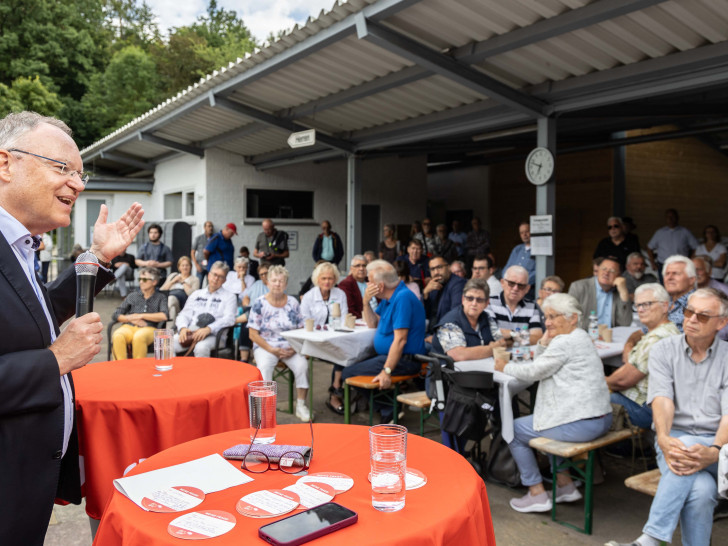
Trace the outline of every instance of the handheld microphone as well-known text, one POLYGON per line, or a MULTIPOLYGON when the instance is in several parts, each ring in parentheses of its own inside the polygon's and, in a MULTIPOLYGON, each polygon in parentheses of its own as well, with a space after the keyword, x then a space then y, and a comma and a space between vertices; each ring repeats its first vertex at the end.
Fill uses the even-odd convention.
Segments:
POLYGON ((93 253, 86 251, 79 255, 75 263, 76 279, 76 317, 82 316, 93 311, 93 303, 95 291, 95 283, 99 265, 98 259, 93 253))

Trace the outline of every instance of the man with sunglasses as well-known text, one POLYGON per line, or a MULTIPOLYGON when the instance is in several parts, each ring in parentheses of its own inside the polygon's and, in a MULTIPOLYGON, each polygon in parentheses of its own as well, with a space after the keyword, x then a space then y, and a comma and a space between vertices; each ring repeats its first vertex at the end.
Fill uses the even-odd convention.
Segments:
MULTIPOLYGON (((0 123, 0 299, 2 306, 0 313, 0 441, 0 498, 4 499, 0 516, 0 544, 43 545, 55 497, 78 504, 81 500, 78 448, 74 414, 74 393, 71 372, 86 365, 100 350, 103 326, 99 314, 92 312, 71 320, 61 333, 59 325, 73 316, 76 302, 76 275, 74 266, 67 268, 54 282, 44 287, 34 271, 34 251, 42 233, 70 224, 72 207, 89 178, 68 126, 61 121, 31 112, 8 114, 0 123)), ((125 250, 144 225, 142 206, 135 202, 115 223, 107 223, 108 209, 103 204, 94 227, 90 252, 96 255, 100 264, 96 282, 96 293, 115 277, 109 269, 110 261, 125 250)))
MULTIPOLYGON (((653 345, 649 359, 649 381, 647 402, 652 406, 658 465, 661 472, 660 483, 650 509, 649 517, 641 536, 631 543, 640 546, 657 546, 661 541, 670 542, 679 520, 684 545, 710 545, 714 508, 717 503, 717 464, 722 446, 728 442, 728 344, 718 339, 717 332, 728 323, 728 300, 721 292, 709 288, 696 290, 689 298, 684 311, 683 334, 669 337, 653 345)), ((620 544, 613 541, 609 545, 620 544)))
POLYGON ((530 334, 529 344, 533 345, 543 336, 543 325, 541 321, 542 312, 537 304, 526 297, 531 287, 528 281, 529 273, 524 267, 517 265, 512 265, 506 271, 501 280, 502 292, 498 295, 490 296, 490 304, 486 311, 495 321, 504 338, 508 343, 512 343, 512 331, 521 330, 525 324, 530 334))
POLYGON ((570 285, 568 293, 577 299, 583 311, 580 327, 588 331, 589 318, 592 311, 596 312, 599 324, 604 324, 611 328, 617 326, 629 326, 632 321, 632 305, 626 285, 626 279, 620 276, 621 269, 618 259, 613 257, 603 258, 597 269, 597 274, 584 279, 575 281, 570 285))
POLYGON ((607 226, 608 236, 600 241, 593 255, 593 258, 606 257, 615 257, 619 261, 621 269, 625 269, 627 257, 632 253, 640 251, 638 240, 634 236, 628 237, 625 231, 623 222, 621 218, 614 216, 607 219, 607 226))

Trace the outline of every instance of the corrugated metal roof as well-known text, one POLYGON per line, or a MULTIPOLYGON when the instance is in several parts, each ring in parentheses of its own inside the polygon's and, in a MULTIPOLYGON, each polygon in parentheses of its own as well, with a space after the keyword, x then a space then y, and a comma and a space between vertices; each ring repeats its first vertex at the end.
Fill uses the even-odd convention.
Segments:
MULTIPOLYGON (((554 111, 572 113, 609 104, 610 77, 634 99, 660 97, 676 90, 689 90, 682 77, 694 67, 705 86, 728 85, 728 0, 452 0, 354 0, 339 3, 277 41, 216 72, 81 152, 86 160, 116 149, 150 161, 171 149, 138 139, 140 132, 192 146, 216 146, 248 157, 273 155, 286 149, 286 134, 310 126, 355 150, 371 149, 382 135, 396 134, 399 143, 435 138, 440 126, 444 137, 457 133, 457 127, 445 122, 460 119, 466 109, 481 116, 461 125, 464 133, 498 127, 554 111)), ((624 101, 623 94, 613 93, 614 102, 624 101)))

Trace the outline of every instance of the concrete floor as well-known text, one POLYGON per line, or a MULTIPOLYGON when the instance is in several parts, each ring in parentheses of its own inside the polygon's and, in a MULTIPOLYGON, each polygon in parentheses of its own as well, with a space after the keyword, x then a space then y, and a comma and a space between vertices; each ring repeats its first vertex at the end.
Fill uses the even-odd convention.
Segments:
MULTIPOLYGON (((627 542, 638 536, 649 512, 651 497, 627 489, 622 482, 632 473, 631 460, 602 457, 605 473, 605 482, 595 487, 595 499, 593 536, 586 536, 551 521, 548 514, 520 514, 511 509, 507 502, 513 497, 524 495, 525 489, 514 490, 494 484, 487 483, 488 494, 497 542, 501 545, 524 545, 537 543, 541 545, 601 545, 612 539, 627 542)), ((45 546, 89 546, 92 542, 89 520, 82 505, 56 506, 45 540, 45 546)), ((314 410, 316 422, 343 423, 343 418, 329 411, 323 404, 330 380, 330 365, 316 362, 314 369, 314 410)), ((95 309, 106 323, 122 299, 116 293, 112 295, 102 294, 95 300, 95 309)), ((559 516, 571 522, 583 524, 583 504, 579 502, 572 505, 559 505, 559 516)), ((728 544, 728 518, 714 522, 713 545, 728 544)), ((414 431, 418 430, 418 413, 408 410, 401 424, 414 431)), ((281 410, 277 415, 281 424, 298 422, 296 418, 281 410)), ((355 424, 367 424, 369 414, 357 413, 352 418, 355 424)), ((103 362, 106 358, 106 339, 102 350, 93 362, 103 362)), ((432 440, 439 441, 439 432, 426 434, 432 440)), ((681 544, 678 530, 672 544, 681 544)), ((279 389, 285 398, 288 389, 279 389)), ((283 408, 286 401, 281 400, 278 408, 283 408)), ((639 473, 643 469, 638 467, 634 473, 639 473)))

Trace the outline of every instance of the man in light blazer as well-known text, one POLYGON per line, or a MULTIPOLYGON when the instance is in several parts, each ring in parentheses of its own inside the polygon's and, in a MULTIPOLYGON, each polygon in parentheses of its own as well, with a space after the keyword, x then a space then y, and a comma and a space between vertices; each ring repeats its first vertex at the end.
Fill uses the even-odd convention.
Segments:
POLYGON ((592 311, 596 312, 599 324, 604 324, 611 328, 617 326, 629 326, 632 321, 632 306, 626 284, 626 280, 620 276, 621 269, 617 258, 608 257, 604 259, 598 267, 596 275, 588 278, 575 281, 570 285, 568 293, 577 299, 583 311, 581 326, 584 330, 588 329, 589 317, 592 311))
MULTIPOLYGON (((42 233, 69 224, 72 207, 87 180, 78 149, 65 123, 30 112, 20 112, 0 119, 0 302, 0 419, 0 496, 3 500, 0 512, 0 545, 42 546, 56 497, 78 504, 81 499, 78 447, 74 415, 74 392, 70 372, 85 365, 99 352, 103 327, 98 313, 90 313, 70 321, 61 334, 58 326, 74 315, 76 296, 75 268, 71 266, 46 288, 33 269, 34 250, 42 233)), ((95 226, 91 248, 100 263, 96 286, 97 293, 113 278, 109 261, 125 250, 143 225, 141 204, 135 203, 116 223, 106 224, 108 210, 103 204, 95 226)))

